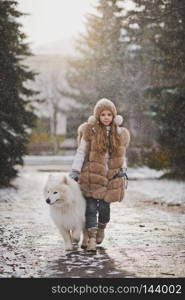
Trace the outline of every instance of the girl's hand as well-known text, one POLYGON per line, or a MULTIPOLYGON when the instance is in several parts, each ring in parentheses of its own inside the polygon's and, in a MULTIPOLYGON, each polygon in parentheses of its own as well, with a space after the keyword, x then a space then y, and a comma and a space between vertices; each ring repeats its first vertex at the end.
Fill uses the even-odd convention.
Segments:
POLYGON ((69 178, 70 176, 73 180, 78 181, 80 173, 81 172, 75 171, 77 170, 72 170, 69 174, 69 178))
POLYGON ((121 168, 120 171, 112 178, 122 177, 126 177, 126 179, 128 179, 127 172, 126 174, 127 168, 121 168))

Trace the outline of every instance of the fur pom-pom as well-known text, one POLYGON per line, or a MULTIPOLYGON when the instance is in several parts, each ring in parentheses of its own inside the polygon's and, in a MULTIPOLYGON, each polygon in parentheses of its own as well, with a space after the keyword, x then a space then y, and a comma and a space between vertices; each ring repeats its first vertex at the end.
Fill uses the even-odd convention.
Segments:
POLYGON ((94 125, 96 123, 96 119, 92 114, 88 119, 88 124, 94 125))
POLYGON ((123 117, 121 115, 117 115, 115 118, 115 121, 118 126, 122 124, 123 122, 123 117))

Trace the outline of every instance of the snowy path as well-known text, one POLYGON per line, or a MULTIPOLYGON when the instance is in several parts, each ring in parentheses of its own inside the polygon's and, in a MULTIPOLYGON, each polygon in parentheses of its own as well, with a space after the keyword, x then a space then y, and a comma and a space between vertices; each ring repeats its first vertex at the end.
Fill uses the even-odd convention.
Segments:
MULTIPOLYGON (((97 277, 185 277, 185 216, 183 212, 184 206, 169 206, 164 204, 160 197, 162 183, 159 184, 157 180, 146 180, 130 181, 126 198, 124 202, 111 204, 111 221, 108 226, 103 247, 99 247, 96 255, 89 254, 79 248, 73 252, 66 254, 64 250, 62 238, 50 219, 48 208, 44 201, 42 191, 49 172, 40 172, 34 167, 27 166, 22 169, 20 176, 14 181, 19 188, 17 192, 10 189, 0 191, 0 277, 97 277), (158 189, 158 194, 152 193, 158 189)), ((178 184, 173 182, 164 182, 163 188, 168 186, 167 193, 172 190, 171 184, 178 184)), ((184 185, 182 185, 182 192, 177 203, 182 202, 184 185)))

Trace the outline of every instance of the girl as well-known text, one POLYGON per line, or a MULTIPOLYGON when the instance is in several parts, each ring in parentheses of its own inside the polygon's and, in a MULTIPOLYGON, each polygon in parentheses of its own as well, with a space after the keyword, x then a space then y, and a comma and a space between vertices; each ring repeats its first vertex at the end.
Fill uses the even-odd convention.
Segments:
POLYGON ((126 178, 126 158, 125 160, 126 149, 130 141, 130 135, 128 129, 118 126, 122 124, 123 118, 117 114, 116 108, 112 101, 104 98, 98 101, 94 108, 94 115, 89 117, 88 122, 81 124, 78 129, 78 148, 72 166, 72 170, 69 175, 80 184, 81 191, 86 199, 86 226, 89 238, 88 243, 84 242, 82 244, 82 248, 86 248, 90 251, 96 251, 96 243, 99 244, 104 240, 104 230, 110 219, 110 203, 113 202, 122 200, 124 196, 125 182, 126 178))

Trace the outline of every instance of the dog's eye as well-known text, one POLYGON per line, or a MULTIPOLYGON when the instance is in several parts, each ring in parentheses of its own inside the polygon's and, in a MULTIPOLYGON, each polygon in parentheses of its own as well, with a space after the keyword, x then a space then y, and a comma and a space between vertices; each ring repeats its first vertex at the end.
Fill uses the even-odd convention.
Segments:
POLYGON ((57 192, 52 193, 55 194, 57 194, 57 192))

